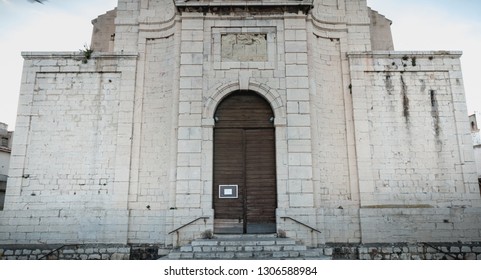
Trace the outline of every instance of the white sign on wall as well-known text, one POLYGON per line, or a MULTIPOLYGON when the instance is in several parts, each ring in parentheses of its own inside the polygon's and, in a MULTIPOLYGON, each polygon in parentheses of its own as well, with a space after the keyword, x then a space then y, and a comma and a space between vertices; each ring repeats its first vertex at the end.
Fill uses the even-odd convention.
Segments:
POLYGON ((238 185, 219 185, 219 198, 238 198, 238 185))

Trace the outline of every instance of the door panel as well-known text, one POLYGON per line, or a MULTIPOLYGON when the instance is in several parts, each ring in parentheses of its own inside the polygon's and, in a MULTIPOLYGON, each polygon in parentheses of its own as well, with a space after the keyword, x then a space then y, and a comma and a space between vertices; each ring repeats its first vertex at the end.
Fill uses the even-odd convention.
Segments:
POLYGON ((276 231, 275 220, 275 212, 277 205, 276 193, 275 154, 274 129, 260 129, 256 130, 245 130, 246 164, 246 229, 247 233, 270 233, 276 231))
POLYGON ((214 177, 214 199, 215 218, 220 222, 215 230, 219 233, 243 233, 244 208, 244 184, 245 180, 244 153, 244 141, 243 137, 244 131, 241 129, 216 129, 215 133, 214 168, 215 172, 214 177), (219 185, 238 185, 238 198, 219 198, 219 185), (223 224, 228 224, 231 226, 223 226, 223 224), (237 229, 229 229, 233 227, 237 229))

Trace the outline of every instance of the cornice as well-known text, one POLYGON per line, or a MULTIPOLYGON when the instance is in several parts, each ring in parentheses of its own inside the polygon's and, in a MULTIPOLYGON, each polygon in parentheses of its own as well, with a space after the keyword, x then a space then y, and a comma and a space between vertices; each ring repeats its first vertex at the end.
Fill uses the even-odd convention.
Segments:
POLYGON ((270 14, 290 12, 294 12, 296 13, 300 11, 306 14, 313 8, 313 0, 285 0, 281 1, 269 0, 222 0, 224 1, 216 0, 175 0, 175 6, 180 13, 190 12, 194 12, 220 14, 229 14, 232 12, 244 11, 254 15, 259 14, 270 14))

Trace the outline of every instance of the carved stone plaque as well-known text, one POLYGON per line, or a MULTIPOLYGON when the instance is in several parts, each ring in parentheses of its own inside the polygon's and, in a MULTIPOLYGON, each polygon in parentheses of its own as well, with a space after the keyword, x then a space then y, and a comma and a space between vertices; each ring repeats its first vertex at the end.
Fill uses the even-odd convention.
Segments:
POLYGON ((249 62, 254 61, 258 62, 267 61, 268 57, 267 52, 267 34, 238 33, 236 34, 223 34, 221 38, 221 49, 222 61, 228 61, 249 62))

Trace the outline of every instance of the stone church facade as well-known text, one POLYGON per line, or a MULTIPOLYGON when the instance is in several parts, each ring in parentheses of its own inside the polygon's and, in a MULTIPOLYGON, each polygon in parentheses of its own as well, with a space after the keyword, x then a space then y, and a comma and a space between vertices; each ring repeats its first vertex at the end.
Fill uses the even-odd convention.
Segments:
POLYGON ((249 234, 281 232, 308 245, 389 243, 454 242, 472 243, 481 241, 481 202, 468 123, 459 51, 394 52, 389 20, 367 7, 366 0, 226 1, 119 0, 118 7, 93 21, 92 53, 22 53, 25 59, 17 122, 4 210, 0 214, 0 244, 35 246, 39 244, 105 244, 109 247, 151 243, 163 249, 185 244, 207 232, 249 234))

